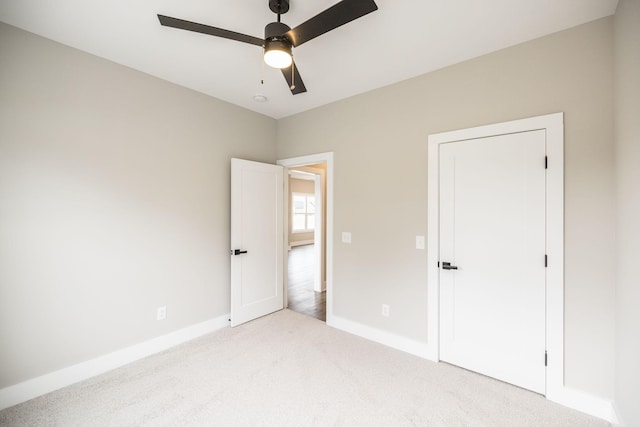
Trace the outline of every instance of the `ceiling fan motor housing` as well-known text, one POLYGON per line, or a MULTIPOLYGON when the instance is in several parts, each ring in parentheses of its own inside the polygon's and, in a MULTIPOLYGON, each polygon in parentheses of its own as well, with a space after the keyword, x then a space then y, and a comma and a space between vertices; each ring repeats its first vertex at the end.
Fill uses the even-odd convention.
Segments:
POLYGON ((276 38, 286 38, 282 36, 290 30, 289 26, 281 22, 273 22, 266 25, 265 30, 265 40, 269 41, 268 40, 276 38))

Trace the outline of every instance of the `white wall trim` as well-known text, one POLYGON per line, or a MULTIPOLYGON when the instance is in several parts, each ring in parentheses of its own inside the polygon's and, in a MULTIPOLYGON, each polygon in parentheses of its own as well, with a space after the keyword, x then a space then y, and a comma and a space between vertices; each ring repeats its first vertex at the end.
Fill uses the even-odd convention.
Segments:
MULTIPOLYGON (((402 351, 433 361, 438 363, 437 350, 425 343, 400 336, 368 326, 359 323, 339 316, 333 316, 334 321, 332 327, 387 346, 402 351)), ((602 419, 616 425, 620 425, 613 403, 605 399, 564 386, 551 400, 559 404, 602 419)))
POLYGON ((162 351, 201 336, 229 326, 229 313, 225 315, 178 330, 93 359, 74 365, 4 388, 0 390, 0 410, 7 408, 45 394, 104 373, 162 351))
POLYGON ((615 425, 619 425, 619 420, 616 414, 615 408, 612 401, 578 390, 567 387, 563 387, 551 400, 559 404, 602 419, 615 425))
POLYGON ((615 421, 610 421, 614 426, 621 427, 626 427, 629 425, 624 422, 625 421, 620 415, 619 417, 620 412, 614 400, 611 404, 612 411, 612 415, 615 421))
POLYGON ((314 240, 304 240, 302 241, 290 241, 289 244, 290 247, 300 246, 314 244, 314 240))
POLYGON ((548 365, 546 371, 546 397, 555 402, 564 392, 564 193, 564 133, 563 112, 547 115, 431 135, 428 138, 428 287, 428 341, 436 350, 436 358, 439 358, 439 269, 437 265, 439 257, 439 146, 444 143, 543 129, 546 133, 546 151, 549 161, 549 166, 546 176, 546 237, 548 261, 546 272, 547 289, 546 306, 546 345, 548 356, 548 365))
POLYGON ((413 355, 437 362, 437 359, 432 358, 433 352, 429 345, 421 341, 411 339, 378 329, 338 316, 334 316, 331 326, 335 328, 358 336, 413 355))

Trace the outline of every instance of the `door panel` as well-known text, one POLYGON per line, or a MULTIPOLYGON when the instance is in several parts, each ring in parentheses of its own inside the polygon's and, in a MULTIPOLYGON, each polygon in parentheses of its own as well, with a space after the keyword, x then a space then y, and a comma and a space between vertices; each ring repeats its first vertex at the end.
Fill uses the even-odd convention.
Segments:
POLYGON ((545 392, 545 269, 544 265, 545 243, 545 130, 535 131, 448 143, 440 145, 440 260, 458 268, 440 270, 440 359, 445 361, 541 393, 545 392))
POLYGON ((283 167, 237 159, 232 159, 231 200, 231 326, 235 326, 284 308, 283 287, 283 167), (236 249, 247 252, 236 255, 233 254, 236 249))

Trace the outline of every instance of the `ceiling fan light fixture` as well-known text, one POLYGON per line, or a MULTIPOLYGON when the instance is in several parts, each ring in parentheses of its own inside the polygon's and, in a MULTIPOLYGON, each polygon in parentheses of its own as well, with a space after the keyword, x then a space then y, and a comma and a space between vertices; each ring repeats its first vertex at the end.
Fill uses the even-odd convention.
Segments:
POLYGON ((285 39, 280 40, 269 40, 265 41, 264 58, 265 63, 271 67, 280 69, 289 67, 292 63, 292 50, 291 43, 285 39))
POLYGON ((281 21, 281 15, 288 12, 290 0, 269 0, 269 9, 277 15, 277 21, 269 23, 264 28, 264 39, 208 25, 163 15, 157 14, 160 24, 164 26, 223 38, 253 45, 263 48, 264 60, 269 66, 280 69, 293 95, 301 94, 307 91, 298 69, 292 59, 292 47, 297 48, 315 38, 379 9, 374 0, 341 0, 331 6, 292 29, 281 21))

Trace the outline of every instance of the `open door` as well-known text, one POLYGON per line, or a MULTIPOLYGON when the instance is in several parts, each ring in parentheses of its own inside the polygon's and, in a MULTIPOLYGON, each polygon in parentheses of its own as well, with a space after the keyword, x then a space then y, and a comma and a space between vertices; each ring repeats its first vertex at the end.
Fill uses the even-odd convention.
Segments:
POLYGON ((231 326, 235 326, 284 308, 283 255, 283 198, 284 186, 282 166, 261 163, 238 159, 231 159, 231 326))

